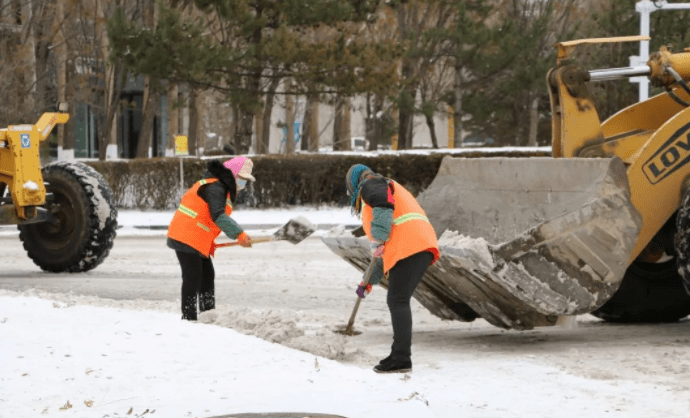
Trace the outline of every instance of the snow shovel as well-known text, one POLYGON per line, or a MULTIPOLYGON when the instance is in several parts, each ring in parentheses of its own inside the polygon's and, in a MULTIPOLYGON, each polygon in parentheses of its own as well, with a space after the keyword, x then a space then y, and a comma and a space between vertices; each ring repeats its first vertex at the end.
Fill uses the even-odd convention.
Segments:
MULTIPOLYGON (((353 328, 355 317, 362 299, 358 296, 350 318, 346 327, 339 327, 333 332, 340 334, 351 336, 358 335, 362 333, 359 331, 353 330, 353 328)), ((367 287, 366 286, 369 282, 375 266, 377 258, 373 256, 369 265, 366 270, 363 282, 363 286, 367 287)))
MULTIPOLYGON (((250 239, 252 244, 275 241, 282 240, 286 240, 294 244, 298 244, 305 239, 315 231, 315 229, 311 223, 306 219, 302 217, 292 219, 273 234, 273 235, 265 237, 258 237, 250 239)), ((240 245, 239 241, 234 241, 232 242, 217 244, 215 248, 240 245)))

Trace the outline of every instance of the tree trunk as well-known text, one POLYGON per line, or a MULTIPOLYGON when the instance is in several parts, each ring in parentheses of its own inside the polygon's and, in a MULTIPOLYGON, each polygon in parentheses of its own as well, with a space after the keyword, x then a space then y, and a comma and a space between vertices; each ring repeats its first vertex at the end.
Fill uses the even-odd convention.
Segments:
MULTIPOLYGON (((208 146, 207 142, 208 140, 206 133, 207 104, 207 94, 206 90, 200 90, 197 95, 196 102, 196 112, 197 126, 196 130, 197 144, 197 155, 203 155, 208 146)), ((250 143, 251 145, 251 138, 250 143)))
POLYGON ((292 93, 292 79, 288 77, 285 80, 285 90, 286 94, 285 98, 286 102, 285 114, 286 124, 285 153, 289 155, 294 154, 295 148, 295 140, 294 142, 295 134, 294 128, 295 118, 295 97, 292 93))
POLYGON ((231 133, 231 137, 230 146, 232 149, 232 154, 237 156, 238 147, 240 143, 239 133, 240 125, 239 121, 240 117, 240 111, 238 105, 232 105, 232 114, 231 133))
POLYGON ((334 151, 341 150, 351 150, 350 138, 351 134, 350 121, 351 121, 350 112, 350 98, 343 95, 337 95, 334 122, 333 149, 334 151))
POLYGON ((320 102, 317 94, 312 93, 307 95, 307 101, 304 119, 304 127, 302 137, 303 144, 302 149, 312 152, 318 152, 319 148, 319 106, 320 102))
POLYGON ((248 153, 251 141, 253 130, 253 123, 254 115, 248 110, 242 107, 238 107, 238 111, 239 119, 236 126, 235 149, 235 154, 238 155, 248 153))
POLYGON ((314 152, 318 152, 320 144, 319 136, 319 114, 320 100, 318 94, 313 94, 308 99, 307 105, 311 114, 309 119, 310 123, 309 130, 309 151, 314 152))
POLYGON ((103 128, 98 130, 98 140, 99 160, 113 159, 118 157, 117 146, 117 123, 115 117, 118 113, 120 96, 123 88, 123 83, 122 72, 124 71, 122 61, 110 63, 109 56, 109 42, 104 23, 106 19, 102 1, 96 3, 98 18, 95 23, 96 36, 100 38, 100 52, 98 55, 104 64, 104 82, 105 88, 104 97, 104 106, 105 122, 103 128))
MULTIPOLYGON (((74 60, 68 59, 64 63, 65 69, 65 103, 66 101, 73 115, 77 106, 77 102, 75 93, 75 89, 78 84, 78 80, 76 80, 76 69, 74 64, 74 60)), ((62 150, 58 145, 58 160, 74 160, 74 130, 75 123, 74 119, 70 119, 64 126, 64 133, 62 150)), ((69 52, 67 52, 66 56, 69 56, 69 52)))
POLYGON ((311 129, 310 126, 309 94, 307 94, 307 103, 305 107, 305 110, 301 124, 300 151, 309 151, 309 142, 310 141, 308 131, 311 129))
POLYGON ((456 62, 454 83, 455 99, 453 108, 454 136, 453 140, 455 149, 456 148, 462 147, 463 136, 462 133, 463 129, 462 112, 462 97, 463 93, 462 84, 462 67, 458 60, 458 62, 456 62))
MULTIPOLYGON (((137 149, 136 158, 148 158, 151 145, 151 139, 153 128, 154 117, 158 106, 159 92, 157 79, 146 76, 142 104, 142 125, 137 145, 137 149)), ((155 3, 150 0, 146 0, 143 7, 142 16, 143 27, 151 29, 155 28, 155 3)))
POLYGON ((33 27, 31 31, 33 40, 35 56, 35 73, 36 77, 35 96, 35 108, 39 116, 53 105, 52 101, 48 97, 49 95, 48 88, 50 77, 50 68, 49 64, 50 52, 50 48, 53 40, 51 38, 51 22, 54 18, 55 14, 55 0, 46 0, 42 2, 34 1, 32 3, 33 27))
MULTIPOLYGON (((400 106, 399 111, 398 140, 398 150, 407 149, 412 147, 413 124, 414 114, 414 107, 409 105, 409 103, 400 106)), ((408 96, 410 93, 408 90, 408 96)))
POLYGON ((535 92, 535 96, 533 99, 531 104, 530 115, 530 125, 528 141, 528 146, 537 146, 538 121, 539 115, 538 109, 539 107, 539 96, 535 92))
MULTIPOLYGON (((414 58, 408 57, 403 57, 401 67, 401 81, 406 84, 401 94, 398 111, 398 128, 397 149, 406 149, 411 148, 412 142, 414 110, 417 88, 414 81, 415 73, 414 58)), ((408 18, 413 22, 418 22, 418 17, 416 17, 417 8, 417 4, 406 3, 398 5, 397 10, 397 18, 399 38, 402 42, 406 42, 410 37, 412 32, 409 27, 408 18)))
POLYGON ((384 97, 378 93, 374 98, 373 109, 373 132, 372 137, 370 140, 370 145, 369 149, 374 151, 378 149, 380 143, 382 142, 384 134, 384 124, 383 113, 384 97))
MULTIPOLYGON (((254 118, 254 138, 255 136, 254 143, 255 146, 253 151, 257 154, 264 154, 266 153, 264 149, 262 140, 263 136, 263 117, 259 117, 258 116, 254 118)), ((263 116, 263 108, 260 114, 263 116)))
MULTIPOLYGON (((67 50, 67 46, 65 42, 65 36, 61 26, 56 34, 55 60, 57 80, 57 100, 61 103, 67 103, 66 92, 67 75, 66 72, 67 50)), ((65 128, 65 124, 58 124, 57 128, 58 150, 64 148, 65 128)), ((56 11, 56 18, 60 23, 64 17, 64 9, 63 2, 66 0, 58 0, 56 11)))
POLYGON ((366 110, 365 121, 365 139, 368 144, 368 150, 377 150, 377 141, 375 138, 375 119, 376 111, 373 109, 374 105, 372 102, 372 93, 366 93, 366 102, 365 106, 366 110))
POLYGON ((426 123, 429 129, 430 134, 431 138, 432 144, 433 149, 438 149, 438 143, 437 136, 435 128, 435 123, 433 117, 434 116, 425 115, 426 123))
POLYGON ((261 131, 261 135, 258 142, 260 143, 261 149, 261 153, 266 154, 270 154, 270 136, 271 118, 273 106, 274 106, 275 90, 271 90, 266 96, 266 102, 263 110, 261 124, 262 126, 261 131))
POLYGON ((33 109, 30 120, 35 121, 40 113, 35 110, 37 102, 36 91, 37 72, 36 51, 36 35, 37 29, 34 28, 38 25, 33 20, 34 10, 39 3, 30 0, 23 3, 21 12, 23 28, 21 41, 22 45, 29 45, 29 49, 31 53, 27 55, 29 61, 28 70, 28 74, 25 74, 27 87, 30 94, 25 97, 18 99, 28 102, 28 109, 33 109))
POLYGON ((179 124, 179 108, 177 104, 179 88, 177 83, 171 83, 168 84, 167 92, 168 102, 167 100, 168 124, 168 129, 166 135, 166 156, 175 156, 175 137, 180 133, 179 124))
MULTIPOLYGON (((251 143, 253 131, 254 110, 251 105, 246 105, 240 104, 238 107, 238 118, 236 127, 235 146, 235 154, 239 155, 248 153, 251 143)), ((249 84, 248 89, 251 97, 247 97, 250 103, 259 100, 259 95, 261 75, 260 71, 249 77, 249 84)))
POLYGON ((265 104, 262 115, 262 120, 261 145, 263 153, 270 153, 270 133, 272 109, 273 109, 275 101, 275 93, 280 84, 281 79, 275 76, 276 69, 274 72, 274 76, 268 88, 265 100, 265 104))
POLYGON ((417 89, 417 85, 410 81, 414 76, 414 70, 411 64, 403 64, 403 80, 408 80, 409 86, 405 87, 399 107, 398 145, 398 149, 408 149, 413 147, 413 128, 415 108, 415 104, 417 89))
POLYGON ((151 140, 153 129, 154 118, 157 112, 160 94, 157 79, 146 76, 145 80, 144 95, 142 107, 142 127, 138 141, 136 158, 148 158, 151 145, 151 140))
POLYGON ((105 123, 103 129, 98 129, 99 153, 99 160, 103 161, 108 158, 113 159, 118 157, 117 146, 117 123, 115 118, 118 114, 120 98, 124 83, 122 78, 123 64, 119 62, 105 68, 106 76, 105 80, 107 87, 106 91, 105 112, 105 123))
POLYGON ((198 144, 197 137, 198 117, 197 106, 197 99, 198 93, 197 89, 192 87, 189 94, 189 110, 188 115, 189 119, 188 126, 188 133, 187 131, 189 154, 192 155, 197 155, 197 148, 198 144))

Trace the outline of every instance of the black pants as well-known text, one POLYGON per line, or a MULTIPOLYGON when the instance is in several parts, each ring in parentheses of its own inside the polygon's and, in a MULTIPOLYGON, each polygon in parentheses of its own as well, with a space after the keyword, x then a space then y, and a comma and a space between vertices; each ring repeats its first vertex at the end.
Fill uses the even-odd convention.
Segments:
POLYGON ((179 261, 182 273, 181 301, 182 319, 191 320, 197 320, 197 303, 198 301, 199 311, 202 312, 215 308, 215 298, 214 285, 215 273, 212 260, 199 255, 180 251, 175 251, 179 261))
POLYGON ((387 296, 387 302, 391 316, 393 331, 393 343, 391 349, 391 357, 396 360, 405 361, 411 360, 412 316, 410 303, 413 293, 433 259, 433 254, 427 251, 423 251, 401 260, 389 271, 388 281, 389 285, 387 296))

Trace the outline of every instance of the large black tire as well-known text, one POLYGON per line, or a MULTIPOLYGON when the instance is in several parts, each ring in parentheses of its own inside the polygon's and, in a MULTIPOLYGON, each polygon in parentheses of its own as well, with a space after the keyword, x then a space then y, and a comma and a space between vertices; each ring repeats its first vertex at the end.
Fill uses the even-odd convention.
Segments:
POLYGON ((112 249, 117 227, 117 214, 112 191, 103 176, 85 164, 70 162, 58 162, 45 166, 42 171, 48 193, 52 193, 53 197, 47 202, 46 207, 53 216, 53 221, 19 226, 20 238, 28 255, 41 269, 51 272, 84 272, 92 269, 102 263, 112 249))
POLYGON ((677 213, 676 222, 675 246, 677 254, 677 265, 679 273, 683 281, 687 293, 690 294, 690 189, 683 194, 680 208, 677 213))
POLYGON ((675 258, 662 263, 646 263, 639 261, 633 262, 626 272, 619 289, 609 301, 591 314, 609 322, 639 323, 662 322, 674 322, 690 314, 690 298, 685 291, 682 280, 678 272, 675 258))
POLYGON ((690 253, 690 195, 686 193, 677 212, 666 223, 652 240, 652 245, 668 254, 674 254, 674 258, 662 263, 643 262, 639 258, 630 265, 626 272, 619 289, 608 302, 591 314, 610 322, 673 322, 690 315, 690 295, 686 290, 683 278, 679 272, 684 269, 680 267, 684 264, 686 273, 690 253))

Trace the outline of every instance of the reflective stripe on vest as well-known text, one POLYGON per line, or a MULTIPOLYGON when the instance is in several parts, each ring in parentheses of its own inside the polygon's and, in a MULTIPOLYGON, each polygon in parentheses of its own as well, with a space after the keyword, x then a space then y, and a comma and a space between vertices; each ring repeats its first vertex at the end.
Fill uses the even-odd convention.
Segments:
POLYGON ((180 205, 177 210, 184 214, 193 218, 196 218, 197 216, 197 212, 194 211, 189 208, 185 207, 184 205, 180 204, 180 205))
POLYGON ((399 225, 412 220, 422 220, 428 222, 429 222, 428 218, 423 214, 419 213, 408 213, 394 219, 393 222, 395 225, 399 225))
POLYGON ((197 222, 196 225, 202 229, 207 232, 210 232, 211 230, 210 228, 199 222, 197 222))

